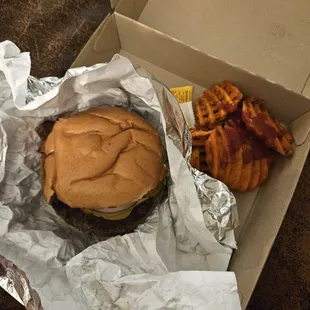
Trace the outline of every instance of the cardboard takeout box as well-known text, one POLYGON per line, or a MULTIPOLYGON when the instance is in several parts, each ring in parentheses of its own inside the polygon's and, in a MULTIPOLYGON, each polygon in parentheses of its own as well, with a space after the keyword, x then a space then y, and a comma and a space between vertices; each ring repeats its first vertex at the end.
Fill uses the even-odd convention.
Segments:
MULTIPOLYGON (((245 95, 256 95, 266 100, 266 106, 283 122, 289 125, 296 142, 295 154, 289 158, 278 157, 271 172, 268 182, 257 190, 250 193, 236 193, 240 223, 236 233, 238 248, 233 255, 229 269, 236 273, 242 305, 245 308, 264 265, 287 209, 295 189, 310 147, 310 139, 308 135, 310 127, 310 100, 279 85, 213 57, 198 49, 185 44, 170 36, 136 21, 130 14, 123 15, 116 12, 104 21, 99 27, 83 49, 73 65, 74 67, 110 61, 114 54, 118 53, 127 57, 134 63, 142 66, 169 87, 188 85, 194 85, 194 98, 201 94, 205 88, 209 88, 213 84, 226 79, 238 85, 245 95)), ((133 0, 120 1, 118 5, 122 2, 130 5, 133 0)))

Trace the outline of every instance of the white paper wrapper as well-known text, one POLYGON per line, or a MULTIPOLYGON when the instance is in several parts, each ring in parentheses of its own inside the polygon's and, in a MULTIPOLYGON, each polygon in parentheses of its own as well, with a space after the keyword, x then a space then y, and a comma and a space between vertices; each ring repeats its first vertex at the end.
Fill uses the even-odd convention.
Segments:
POLYGON ((62 81, 55 80, 55 87, 36 89, 36 93, 27 93, 27 80, 30 70, 29 54, 20 52, 14 44, 7 41, 0 44, 0 90, 0 254, 7 259, 0 261, 4 270, 0 275, 0 284, 9 291, 17 293, 28 309, 94 309, 240 309, 235 275, 226 271, 235 243, 232 230, 237 224, 235 199, 223 184, 190 168, 183 156, 188 157, 190 152, 187 129, 181 130, 183 121, 177 103, 171 93, 158 82, 139 76, 128 59, 116 54, 109 64, 101 64, 88 68, 70 69, 62 81), (40 156, 37 151, 41 142, 35 129, 45 118, 52 119, 63 113, 73 113, 98 105, 122 106, 140 114, 159 130, 167 151, 170 168, 169 196, 135 232, 96 243, 85 235, 63 222, 45 202, 42 196, 39 172, 40 168, 40 156), (13 270, 22 269, 28 278, 31 286, 39 294, 42 306, 35 292, 30 290, 23 273, 16 274, 14 282, 8 283, 5 279, 9 278, 7 265, 13 270), (167 120, 171 119, 171 112, 174 116, 175 126, 168 125, 167 120), (12 261, 18 268, 13 267, 7 260, 12 261), (165 101, 173 103, 165 106, 165 101))
POLYGON ((195 118, 193 112, 193 104, 190 100, 189 102, 185 102, 180 104, 180 107, 184 116, 186 122, 189 128, 195 128, 195 118))

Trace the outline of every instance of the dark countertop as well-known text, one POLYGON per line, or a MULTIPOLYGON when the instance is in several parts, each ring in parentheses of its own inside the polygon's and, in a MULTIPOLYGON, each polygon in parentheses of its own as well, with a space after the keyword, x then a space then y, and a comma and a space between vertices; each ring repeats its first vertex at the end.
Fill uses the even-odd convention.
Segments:
MULTIPOLYGON (((0 0, 0 42, 7 39, 15 42, 22 51, 30 51, 32 60, 32 67, 31 74, 38 77, 49 76, 63 76, 83 46, 109 11, 108 0, 0 0)), ((248 309, 252 310, 270 310, 279 309, 305 310, 310 309, 310 214, 309 210, 310 204, 310 158, 308 158, 301 177, 285 218, 252 297, 248 309)), ((11 310, 25 309, 0 288, 0 309, 11 310)))

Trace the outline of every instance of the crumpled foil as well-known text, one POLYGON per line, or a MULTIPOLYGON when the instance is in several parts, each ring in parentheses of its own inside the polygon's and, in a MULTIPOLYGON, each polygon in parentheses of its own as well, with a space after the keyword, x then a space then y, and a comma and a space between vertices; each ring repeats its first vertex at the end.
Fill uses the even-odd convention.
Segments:
POLYGON ((0 253, 7 258, 0 261, 3 268, 0 277, 0 285, 29 309, 141 309, 175 308, 216 309, 218 304, 228 309, 240 309, 235 277, 233 273, 220 271, 226 271, 235 243, 233 229, 238 225, 238 219, 235 198, 224 184, 192 168, 189 164, 191 149, 190 135, 183 119, 178 103, 168 89, 141 68, 134 68, 128 59, 116 54, 109 64, 98 64, 94 66, 70 69, 63 79, 53 78, 36 79, 30 76, 30 61, 28 53, 21 53, 15 45, 7 41, 0 44, 0 196, 0 253), (120 106, 140 114, 158 130, 166 150, 169 164, 169 195, 162 205, 158 206, 150 217, 131 234, 110 238, 104 241, 90 239, 81 232, 68 225, 57 216, 52 208, 47 206, 42 194, 40 180, 40 156, 37 151, 41 142, 36 130, 43 120, 54 119, 59 115, 69 114, 102 104, 112 106, 120 106))
POLYGON ((24 305, 27 310, 34 309, 43 310, 43 307, 41 305, 40 298, 36 291, 31 288, 28 280, 24 272, 15 266, 12 262, 8 261, 2 256, 0 254, 0 286, 6 289, 7 292, 22 304, 24 305))
POLYGON ((27 80, 28 80, 28 89, 26 99, 26 104, 27 104, 34 100, 34 99, 47 93, 53 89, 57 86, 62 82, 63 78, 53 77, 49 77, 38 79, 32 76, 29 76, 27 80))

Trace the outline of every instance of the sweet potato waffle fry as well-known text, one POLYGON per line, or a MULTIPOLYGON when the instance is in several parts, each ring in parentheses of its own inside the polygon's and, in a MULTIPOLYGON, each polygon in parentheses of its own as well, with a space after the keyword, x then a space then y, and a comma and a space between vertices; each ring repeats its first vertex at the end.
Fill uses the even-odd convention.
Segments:
MULTIPOLYGON (((251 141, 247 135, 246 131, 233 122, 231 121, 223 128, 219 126, 211 134, 206 143, 206 159, 212 176, 220 180, 233 190, 245 191, 249 191, 266 181, 269 171, 269 166, 268 162, 269 154, 265 149, 259 152, 254 153, 255 149, 254 144, 258 141, 251 141)), ((260 146, 260 148, 264 148, 264 146, 260 146)))
POLYGON ((212 90, 206 90, 203 95, 196 100, 194 104, 196 117, 197 127, 203 128, 214 129, 218 122, 219 122, 227 117, 227 115, 233 112, 238 108, 238 104, 241 100, 243 95, 236 86, 227 81, 225 81, 220 85, 217 84, 212 87, 212 90))
POLYGON ((219 85, 214 85, 211 90, 205 90, 203 96, 198 98, 195 103, 196 123, 197 129, 191 130, 193 150, 191 161, 192 166, 200 171, 207 172, 213 177, 223 181, 231 190, 246 191, 252 191, 266 181, 270 172, 271 160, 269 147, 286 156, 291 155, 293 151, 293 137, 278 120, 270 116, 268 110, 264 108, 262 100, 252 97, 243 101, 241 107, 238 106, 243 96, 239 89, 228 81, 224 81, 219 85))
POLYGON ((242 100, 243 96, 243 95, 237 87, 228 81, 223 81, 222 84, 222 86, 232 100, 235 105, 236 105, 242 100))
POLYGON ((262 100, 252 97, 251 97, 243 102, 242 111, 242 118, 248 129, 254 133, 265 145, 273 149, 282 155, 287 156, 291 155, 293 151, 292 142, 293 144, 293 138, 288 132, 285 127, 281 125, 279 121, 275 119, 270 117, 268 110, 264 108, 262 100))
POLYGON ((210 135, 212 131, 206 131, 193 129, 192 131, 191 129, 192 145, 192 153, 190 162, 193 168, 195 168, 203 172, 207 172, 208 168, 206 164, 205 144, 210 135))
POLYGON ((204 147, 206 141, 210 135, 212 131, 208 131, 200 130, 193 129, 192 131, 191 129, 192 145, 195 146, 200 146, 204 147))
POLYGON ((192 167, 198 170, 200 170, 200 152, 198 148, 194 149, 193 148, 191 156, 190 163, 192 167))
POLYGON ((191 156, 190 163, 192 167, 203 172, 207 172, 209 171, 208 167, 206 163, 206 156, 204 148, 198 147, 193 147, 191 156))

